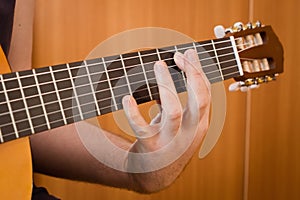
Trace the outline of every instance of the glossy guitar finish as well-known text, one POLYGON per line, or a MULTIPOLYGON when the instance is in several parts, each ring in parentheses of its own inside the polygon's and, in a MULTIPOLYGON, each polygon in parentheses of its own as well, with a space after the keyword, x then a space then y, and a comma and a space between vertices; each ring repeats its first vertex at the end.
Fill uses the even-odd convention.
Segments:
MULTIPOLYGON (((23 200, 31 199, 32 183, 32 165, 29 138, 25 137, 20 139, 9 142, 1 145, 0 148, 0 156, 1 160, 0 169, 0 199, 12 200, 25 199, 23 200)), ((5 73, 9 73, 10 69, 4 54, 0 46, 0 74, 5 73)))

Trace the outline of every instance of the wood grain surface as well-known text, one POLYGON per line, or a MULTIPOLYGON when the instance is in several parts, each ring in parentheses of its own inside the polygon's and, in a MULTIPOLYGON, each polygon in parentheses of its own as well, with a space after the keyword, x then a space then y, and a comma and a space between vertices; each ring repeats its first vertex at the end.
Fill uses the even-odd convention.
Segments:
MULTIPOLYGON (((229 0, 225 1, 217 0, 189 0, 185 1, 173 0, 125 0, 121 1, 113 0, 63 0, 42 1, 36 0, 35 15, 33 56, 33 67, 39 67, 84 59, 95 46, 113 35, 129 29, 148 27, 161 27, 171 29, 187 35, 197 40, 203 40, 213 38, 213 27, 218 24, 230 27, 234 22, 241 21, 247 23, 249 18, 260 19, 263 23, 272 25, 283 43, 285 50, 285 72, 276 82, 265 85, 250 94, 248 101, 245 93, 238 92, 232 93, 226 92, 227 100, 227 113, 223 132, 217 144, 211 153, 203 159, 199 159, 197 153, 176 182, 164 191, 150 195, 144 195, 133 192, 115 188, 54 178, 39 174, 35 174, 35 183, 48 188, 49 192, 65 200, 88 199, 121 199, 125 200, 140 199, 203 199, 208 200, 231 199, 299 199, 299 156, 299 128, 298 124, 300 119, 299 93, 300 85, 296 75, 300 74, 297 48, 299 31, 299 13, 296 9, 300 6, 297 0, 292 0, 288 3, 282 0, 246 1, 229 0), (245 133, 247 121, 250 125, 250 153, 245 156, 245 133), (249 175, 244 165, 247 155, 249 159, 249 175), (250 118, 246 118, 247 114, 247 104, 251 109, 250 118), (249 181, 244 182, 244 177, 249 177, 249 181)), ((112 123, 105 123, 108 130, 118 131, 112 123)), ((111 116, 105 116, 105 122, 113 121, 111 116)), ((226 89, 232 81, 224 82, 226 89)))

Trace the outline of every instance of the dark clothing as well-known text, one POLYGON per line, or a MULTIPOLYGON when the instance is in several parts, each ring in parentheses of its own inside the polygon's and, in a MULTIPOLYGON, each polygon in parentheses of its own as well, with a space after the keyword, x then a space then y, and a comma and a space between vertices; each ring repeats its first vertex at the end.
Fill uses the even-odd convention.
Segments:
MULTIPOLYGON (((6 56, 8 55, 11 40, 13 23, 14 17, 15 0, 1 0, 0 5, 0 43, 3 50, 6 56)), ((33 187, 32 196, 32 200, 58 200, 58 199, 50 195, 49 194, 45 188, 41 188, 34 186, 33 187)))
POLYGON ((45 188, 41 187, 37 187, 34 185, 33 184, 32 199, 33 200, 60 200, 54 197, 55 196, 49 195, 49 194, 45 188))
POLYGON ((15 1, 15 0, 1 0, 0 7, 0 43, 3 50, 7 57, 10 45, 11 38, 14 15, 15 1))

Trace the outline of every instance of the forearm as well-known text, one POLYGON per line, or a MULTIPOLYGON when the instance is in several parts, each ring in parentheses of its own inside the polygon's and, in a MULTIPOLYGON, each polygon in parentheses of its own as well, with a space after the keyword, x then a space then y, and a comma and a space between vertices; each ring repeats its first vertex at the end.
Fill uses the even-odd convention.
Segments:
MULTIPOLYGON (((186 152, 177 160, 165 167, 148 173, 131 173, 126 171, 126 164, 123 171, 117 170, 104 164, 93 156, 82 143, 76 129, 75 125, 68 125, 68 126, 56 129, 35 135, 30 138, 35 171, 57 177, 95 183, 132 190, 142 193, 149 193, 158 191, 167 187, 176 179, 199 145, 199 142, 194 142, 186 152)), ((128 141, 114 135, 107 133, 111 141, 116 145, 128 151, 132 144, 128 141)), ((128 160, 128 156, 124 155, 121 162, 126 163, 128 160)), ((113 159, 113 152, 106 152, 99 151, 98 154, 110 153, 113 159)), ((104 161, 108 163, 112 161, 104 161)), ((196 141, 201 141, 197 139, 196 141)))

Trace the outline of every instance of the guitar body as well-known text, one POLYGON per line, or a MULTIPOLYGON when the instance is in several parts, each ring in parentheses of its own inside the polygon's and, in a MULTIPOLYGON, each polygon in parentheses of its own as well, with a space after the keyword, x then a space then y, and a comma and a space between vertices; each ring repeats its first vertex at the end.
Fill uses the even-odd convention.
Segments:
MULTIPOLYGON (((2 161, 0 165, 0 193, 1 199, 13 200, 18 199, 31 199, 32 183, 32 166, 29 140, 28 136, 20 139, 5 143, 0 145, 0 157, 2 161)), ((0 74, 10 72, 10 69, 4 54, 0 46, 0 74)))

